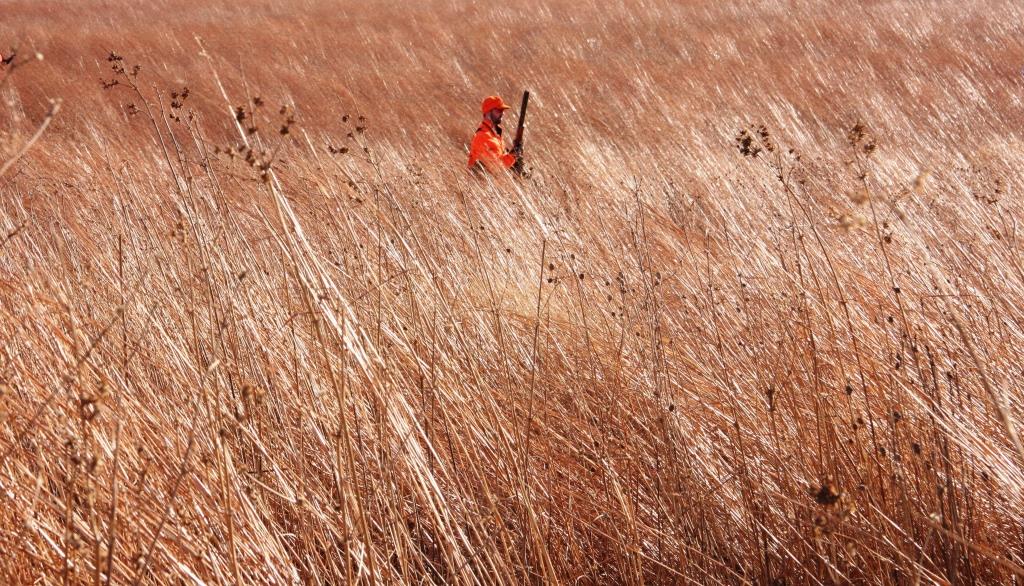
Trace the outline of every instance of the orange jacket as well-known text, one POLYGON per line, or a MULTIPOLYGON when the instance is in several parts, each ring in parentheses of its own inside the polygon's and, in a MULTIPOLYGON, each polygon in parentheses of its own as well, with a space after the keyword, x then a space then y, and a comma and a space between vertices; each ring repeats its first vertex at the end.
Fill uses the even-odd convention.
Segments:
POLYGON ((495 129, 490 120, 484 119, 473 138, 470 149, 468 165, 472 169, 479 163, 489 170, 510 168, 516 162, 516 156, 506 151, 500 128, 495 129))

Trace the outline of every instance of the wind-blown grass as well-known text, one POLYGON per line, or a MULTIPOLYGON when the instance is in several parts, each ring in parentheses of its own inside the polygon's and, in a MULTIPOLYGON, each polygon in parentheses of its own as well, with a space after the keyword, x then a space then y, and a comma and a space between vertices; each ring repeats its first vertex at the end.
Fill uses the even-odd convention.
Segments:
POLYGON ((0 180, 0 571, 6 582, 379 583, 1000 583, 1021 575, 1022 459, 1018 441, 1024 278, 1017 242, 1019 143, 1020 8, 1008 2, 868 7, 557 3, 467 8, 433 1, 401 9, 298 2, 235 9, 167 1, 143 8, 112 2, 10 3, 0 33, 47 55, 5 83, 1 163, 19 157, 0 180), (462 168, 480 96, 534 91, 527 133, 528 179, 479 178, 462 168), (65 106, 30 150, 23 149, 59 96, 65 106))

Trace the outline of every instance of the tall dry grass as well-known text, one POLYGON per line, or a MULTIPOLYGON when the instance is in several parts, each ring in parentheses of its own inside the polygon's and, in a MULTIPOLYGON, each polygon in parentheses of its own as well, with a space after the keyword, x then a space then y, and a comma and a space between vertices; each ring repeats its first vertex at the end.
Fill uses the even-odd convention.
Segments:
POLYGON ((177 0, 149 3, 8 1, 0 37, 46 56, 3 77, 0 194, 0 574, 5 582, 130 583, 1009 583, 1022 576, 1021 362, 1024 278, 1019 251, 1021 10, 1012 3, 896 2, 850 7, 802 3, 536 3, 468 7, 436 0, 402 7, 305 1, 196 7, 177 0), (524 85, 536 93, 528 131, 529 181, 476 179, 461 168, 479 97, 497 90, 510 100, 524 85))

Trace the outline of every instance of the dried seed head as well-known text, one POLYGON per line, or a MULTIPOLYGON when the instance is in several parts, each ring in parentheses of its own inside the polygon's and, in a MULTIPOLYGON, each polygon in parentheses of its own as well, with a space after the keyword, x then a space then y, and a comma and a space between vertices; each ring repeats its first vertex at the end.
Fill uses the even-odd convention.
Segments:
POLYGON ((819 504, 825 506, 830 506, 839 501, 842 496, 842 492, 829 481, 825 481, 814 495, 815 501, 819 504))

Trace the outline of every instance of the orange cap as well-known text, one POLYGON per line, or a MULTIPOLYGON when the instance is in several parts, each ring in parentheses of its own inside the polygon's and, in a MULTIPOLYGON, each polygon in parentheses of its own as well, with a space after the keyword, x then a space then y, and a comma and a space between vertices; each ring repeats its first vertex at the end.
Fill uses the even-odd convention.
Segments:
POLYGON ((501 97, 497 96, 489 96, 483 99, 481 109, 484 114, 493 109, 499 109, 504 110, 511 109, 511 107, 504 103, 501 97))

